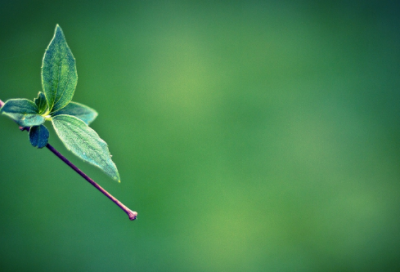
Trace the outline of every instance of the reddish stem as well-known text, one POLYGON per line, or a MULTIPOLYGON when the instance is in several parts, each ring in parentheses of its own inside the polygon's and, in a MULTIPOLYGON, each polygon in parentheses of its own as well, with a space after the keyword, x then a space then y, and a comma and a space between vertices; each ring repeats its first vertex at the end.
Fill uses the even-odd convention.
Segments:
MULTIPOLYGON (((46 147, 65 163, 69 166, 82 177, 86 180, 102 193, 112 201, 124 211, 128 215, 130 220, 135 220, 137 216, 137 212, 131 210, 104 189, 77 167, 67 159, 59 152, 52 146, 49 144, 47 144, 46 147)), ((20 127, 21 132, 25 130, 29 131, 29 127, 20 127)), ((4 101, 0 100, 0 108, 4 105, 4 101)))
POLYGON ((130 220, 132 220, 136 219, 137 213, 137 212, 132 211, 118 200, 109 193, 99 185, 82 171, 73 164, 60 153, 52 146, 49 144, 47 144, 46 147, 64 162, 69 166, 76 172, 96 188, 112 201, 117 205, 125 212, 128 214, 130 220))

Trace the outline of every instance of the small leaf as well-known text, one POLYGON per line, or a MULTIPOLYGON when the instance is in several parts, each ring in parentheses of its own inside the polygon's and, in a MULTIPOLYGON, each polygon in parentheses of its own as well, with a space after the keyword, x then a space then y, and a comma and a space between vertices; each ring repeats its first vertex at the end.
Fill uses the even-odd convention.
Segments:
POLYGON ((60 27, 57 24, 54 36, 45 52, 42 65, 42 83, 47 102, 50 110, 54 112, 63 108, 71 101, 77 84, 77 73, 75 60, 70 49, 67 44, 63 33, 60 27))
POLYGON ((41 126, 32 126, 29 131, 29 137, 30 141, 33 146, 38 148, 42 148, 47 145, 49 136, 49 132, 45 126, 43 125, 39 125, 41 126))
POLYGON ((38 97, 34 99, 34 102, 37 106, 39 111, 39 114, 41 114, 45 113, 48 107, 47 106, 47 102, 45 96, 42 92, 39 92, 38 95, 38 97))
POLYGON ((38 114, 39 110, 35 103, 27 99, 9 99, 4 105, 1 109, 0 112, 10 117, 21 126, 25 127, 36 126, 44 123, 45 119, 44 117, 38 114))
POLYGON ((74 102, 70 102, 67 106, 60 110, 50 115, 54 116, 52 117, 59 115, 64 114, 77 117, 78 118, 85 122, 86 124, 90 124, 98 115, 98 113, 93 109, 85 105, 78 103, 74 102))
POLYGON ((96 132, 85 123, 76 117, 63 114, 55 116, 52 119, 53 126, 57 134, 68 150, 72 151, 76 155, 85 161, 100 168, 102 170, 113 179, 120 182, 119 174, 115 164, 111 159, 111 156, 106 142, 101 139, 96 132))

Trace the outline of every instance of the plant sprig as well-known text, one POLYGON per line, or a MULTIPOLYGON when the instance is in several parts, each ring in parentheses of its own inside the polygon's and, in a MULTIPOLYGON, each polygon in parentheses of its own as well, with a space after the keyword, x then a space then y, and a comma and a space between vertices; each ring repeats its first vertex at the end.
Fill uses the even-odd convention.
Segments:
POLYGON ((27 99, 11 99, 5 102, 0 112, 10 117, 21 126, 26 127, 30 127, 29 138, 32 145, 39 148, 42 148, 48 143, 49 133, 44 123, 46 120, 51 122, 57 134, 68 150, 72 151, 75 155, 87 162, 98 167, 113 179, 120 182, 120 177, 116 166, 112 160, 107 145, 89 125, 98 115, 95 110, 87 106, 71 101, 77 84, 78 79, 75 60, 70 49, 67 44, 65 37, 59 25, 57 25, 54 36, 46 50, 43 59, 41 73, 41 77, 43 92, 39 92, 38 97, 31 101, 27 99))
POLYGON ((26 99, 10 99, 3 103, 0 99, 0 113, 8 116, 24 129, 29 131, 29 141, 35 147, 40 148, 47 147, 55 154, 94 186, 106 195, 126 212, 131 220, 135 219, 137 213, 130 210, 107 192, 48 144, 49 132, 44 123, 50 120, 56 133, 67 149, 83 160, 99 168, 114 180, 120 182, 120 177, 116 165, 112 160, 107 143, 88 125, 97 117, 98 113, 90 107, 72 101, 78 79, 75 60, 59 25, 57 25, 52 39, 44 54, 41 70, 41 79, 43 92, 39 92, 37 97, 33 101, 26 99))

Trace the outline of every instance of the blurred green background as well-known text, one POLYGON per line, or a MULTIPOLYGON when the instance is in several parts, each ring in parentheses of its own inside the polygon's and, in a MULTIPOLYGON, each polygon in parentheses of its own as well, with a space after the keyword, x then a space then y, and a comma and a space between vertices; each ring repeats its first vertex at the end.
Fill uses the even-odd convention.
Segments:
POLYGON ((400 271, 400 10, 397 1, 77 1, 2 1, 0 6, 0 99, 21 98, 33 99, 41 88, 40 74, 41 60, 58 22, 76 59, 79 78, 74 100, 95 108, 100 117, 91 125, 107 143, 120 172, 122 183, 116 184, 99 170, 79 160, 67 151, 51 129, 50 142, 79 167, 128 206, 139 213, 138 220, 131 222, 125 214, 46 149, 40 150, 31 147, 26 132, 20 132, 12 121, 5 117, 0 117, 0 216, 0 271, 400 271))

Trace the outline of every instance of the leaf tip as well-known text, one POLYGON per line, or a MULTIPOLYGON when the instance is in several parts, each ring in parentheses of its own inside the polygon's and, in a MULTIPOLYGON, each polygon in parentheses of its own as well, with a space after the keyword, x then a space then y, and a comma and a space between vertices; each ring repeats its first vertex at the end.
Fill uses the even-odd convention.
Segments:
POLYGON ((63 32, 59 24, 56 24, 54 35, 56 36, 57 34, 62 36, 63 38, 64 36, 63 32))
POLYGON ((113 180, 119 182, 117 183, 121 183, 121 181, 119 173, 117 172, 116 174, 112 176, 112 178, 113 180))

